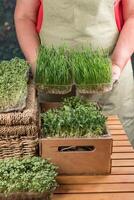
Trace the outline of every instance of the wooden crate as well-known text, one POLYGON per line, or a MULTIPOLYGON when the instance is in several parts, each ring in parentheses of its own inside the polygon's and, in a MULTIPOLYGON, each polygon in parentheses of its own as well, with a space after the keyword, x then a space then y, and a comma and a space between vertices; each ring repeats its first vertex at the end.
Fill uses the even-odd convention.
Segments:
POLYGON ((106 137, 94 138, 61 138, 55 139, 57 138, 52 138, 40 139, 40 154, 42 158, 48 158, 55 164, 59 167, 59 171, 58 169, 59 174, 73 175, 92 174, 97 174, 95 175, 103 174, 109 174, 111 171, 111 163, 112 141, 112 137, 110 136, 104 136, 106 137), (63 151, 62 152, 63 148, 67 148, 71 146, 75 148, 76 151, 63 151))
POLYGON ((40 103, 41 112, 45 112, 49 110, 49 109, 53 109, 58 108, 62 106, 62 103, 60 102, 49 102, 45 101, 44 103, 40 103))
MULTIPOLYGON (((51 159, 51 161, 59 167, 59 171, 58 169, 59 174, 74 175, 90 174, 92 175, 109 174, 111 171, 111 163, 112 143, 112 139, 110 131, 107 130, 108 136, 97 138, 65 138, 67 139, 61 138, 46 138, 40 139, 39 144, 40 148, 40 153, 41 157, 51 159), (71 146, 74 147, 80 147, 78 148, 85 147, 90 147, 91 150, 83 151, 67 151, 65 152, 61 151, 61 147, 67 148, 71 146)), ((59 107, 62 106, 62 102, 45 102, 41 104, 41 112, 44 112, 52 108, 54 109, 59 107)))

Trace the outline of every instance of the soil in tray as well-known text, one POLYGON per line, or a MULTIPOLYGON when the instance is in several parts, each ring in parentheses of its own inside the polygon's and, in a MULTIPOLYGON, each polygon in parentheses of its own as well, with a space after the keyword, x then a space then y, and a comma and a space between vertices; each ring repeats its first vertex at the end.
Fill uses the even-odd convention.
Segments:
POLYGON ((81 94, 89 94, 104 93, 112 90, 112 82, 111 84, 109 83, 110 84, 105 84, 91 85, 78 85, 76 86, 77 88, 78 93, 81 94))
POLYGON ((71 92, 72 86, 73 85, 64 85, 66 86, 60 85, 62 86, 58 85, 42 85, 36 84, 36 86, 37 90, 41 92, 45 92, 47 94, 66 94, 70 92, 71 92))
POLYGON ((11 194, 7 197, 1 194, 0 195, 0 199, 3 200, 51 200, 50 197, 51 196, 46 193, 42 194, 38 193, 40 194, 36 193, 34 193, 28 192, 30 193, 26 192, 28 193, 15 193, 11 194))

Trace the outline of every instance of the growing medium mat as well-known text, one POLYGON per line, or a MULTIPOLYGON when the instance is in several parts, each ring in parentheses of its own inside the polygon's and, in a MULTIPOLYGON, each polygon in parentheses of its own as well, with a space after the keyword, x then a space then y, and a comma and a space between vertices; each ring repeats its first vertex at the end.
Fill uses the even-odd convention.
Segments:
POLYGON ((26 193, 22 192, 24 193, 14 193, 9 196, 10 197, 5 197, 4 195, 0 194, 0 200, 50 200, 49 196, 46 192, 46 194, 34 193, 30 192, 32 193, 28 192, 30 193, 26 193))
POLYGON ((20 111, 21 111, 25 108, 26 104, 27 91, 28 73, 29 67, 26 61, 22 59, 16 58, 13 59, 9 61, 2 61, 0 64, 0 112, 20 111))
MULTIPOLYGON (((0 133, 2 133, 2 129, 4 132, 7 127, 8 130, 8 126, 23 125, 34 125, 38 123, 38 108, 36 96, 36 92, 34 84, 31 81, 28 86, 28 95, 26 101, 26 108, 21 112, 16 112, 0 113, 0 133)), ((20 127, 18 128, 16 126, 16 129, 21 129, 20 127)), ((13 128, 14 127, 11 127, 11 131, 13 128)))
POLYGON ((21 157, 27 155, 33 156, 36 155, 38 144, 39 121, 38 108, 36 96, 36 93, 34 85, 31 81, 28 85, 28 94, 26 102, 26 107, 22 112, 18 112, 0 113, 0 159, 11 157, 21 157))

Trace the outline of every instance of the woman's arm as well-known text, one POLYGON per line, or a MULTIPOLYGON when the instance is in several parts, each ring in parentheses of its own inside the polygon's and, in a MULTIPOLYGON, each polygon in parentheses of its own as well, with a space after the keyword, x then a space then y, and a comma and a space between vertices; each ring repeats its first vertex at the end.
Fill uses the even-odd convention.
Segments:
POLYGON ((37 53, 38 49, 40 44, 40 42, 38 34, 36 30, 36 26, 37 16, 40 4, 40 1, 38 0, 17 0, 15 12, 14 16, 17 35, 20 46, 26 58, 31 65, 32 67, 33 75, 35 72, 36 65, 37 53))
POLYGON ((126 64, 130 58, 132 54, 134 51, 134 0, 122 0, 123 6, 123 13, 125 22, 123 28, 121 32, 115 48, 113 52, 112 59, 113 65, 116 65, 120 67, 122 71, 123 68, 126 64))

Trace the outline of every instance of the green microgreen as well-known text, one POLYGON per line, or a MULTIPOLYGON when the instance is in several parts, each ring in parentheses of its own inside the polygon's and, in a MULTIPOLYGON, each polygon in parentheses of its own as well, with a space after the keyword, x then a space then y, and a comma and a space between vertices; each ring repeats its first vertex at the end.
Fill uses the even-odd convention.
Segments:
POLYGON ((11 193, 24 192, 29 192, 42 193, 46 192, 50 193, 56 188, 57 184, 55 179, 57 175, 56 171, 57 167, 56 167, 47 160, 43 159, 39 157, 27 157, 23 158, 12 158, 8 159, 0 160, 0 193, 2 193, 6 195, 10 195, 11 193))
POLYGON ((25 94, 27 90, 27 84, 28 76, 27 74, 29 66, 25 60, 17 58, 15 58, 9 61, 2 61, 0 64, 0 108, 1 112, 3 110, 9 109, 16 106, 18 102, 25 94))
POLYGON ((91 86, 93 89, 93 86, 97 86, 106 85, 111 84, 112 76, 112 71, 111 62, 107 53, 103 51, 105 50, 99 49, 94 50, 92 47, 85 48, 87 47, 82 47, 79 49, 70 49, 66 47, 62 46, 63 47, 51 47, 41 46, 40 50, 39 51, 37 63, 36 78, 36 83, 42 88, 47 85, 48 86, 59 86, 68 85, 74 83, 77 85, 83 86, 87 88, 91 86))
POLYGON ((100 109, 95 103, 87 102, 83 100, 78 99, 78 97, 72 97, 70 98, 65 100, 62 107, 58 109, 49 110, 48 112, 44 113, 41 114, 42 122, 43 133, 44 137, 85 137, 100 136, 106 134, 105 130, 105 126, 106 118, 102 113, 100 109))
POLYGON ((72 60, 72 65, 74 72, 75 79, 75 83, 81 85, 93 85, 106 84, 111 82, 112 73, 111 70, 111 65, 110 58, 109 60, 107 53, 100 49, 94 50, 90 47, 91 48, 83 48, 78 51, 77 50, 73 50, 71 54, 72 60))
POLYGON ((68 52, 67 48, 63 46, 63 47, 56 48, 52 47, 41 46, 39 52, 37 63, 36 77, 35 78, 37 84, 44 86, 48 85, 49 86, 56 85, 54 86, 65 85, 70 85, 72 82, 72 76, 71 67, 69 64, 68 52))

